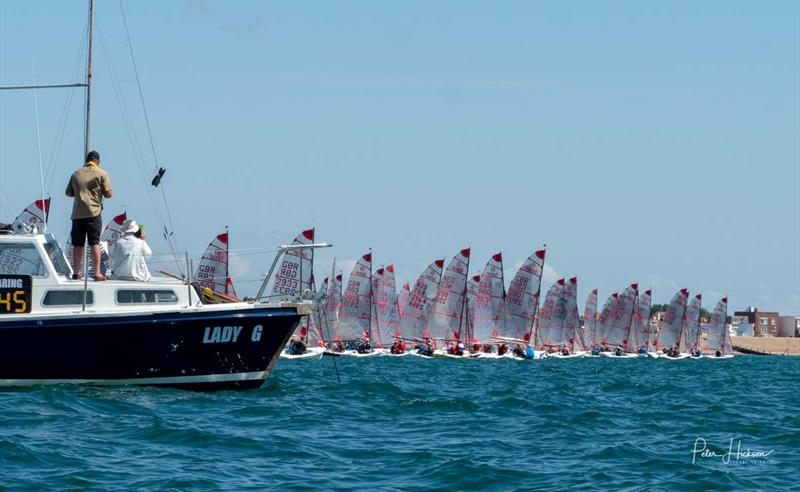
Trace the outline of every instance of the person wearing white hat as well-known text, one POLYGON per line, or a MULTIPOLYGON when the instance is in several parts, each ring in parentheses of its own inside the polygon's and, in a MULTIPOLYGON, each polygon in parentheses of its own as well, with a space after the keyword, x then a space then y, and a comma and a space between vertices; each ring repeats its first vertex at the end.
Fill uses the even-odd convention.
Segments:
POLYGON ((111 253, 112 271, 112 279, 126 280, 149 281, 151 276, 146 264, 146 259, 152 256, 152 251, 147 243, 143 227, 139 226, 135 220, 129 219, 123 225, 123 236, 113 244, 111 253))

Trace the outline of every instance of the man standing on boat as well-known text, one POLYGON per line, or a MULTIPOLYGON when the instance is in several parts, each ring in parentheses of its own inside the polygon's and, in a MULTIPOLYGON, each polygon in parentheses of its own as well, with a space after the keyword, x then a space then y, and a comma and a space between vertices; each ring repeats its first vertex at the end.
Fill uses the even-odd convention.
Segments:
POLYGON ((88 242, 92 255, 96 281, 103 281, 107 278, 102 274, 100 266, 101 252, 99 243, 102 230, 102 220, 101 216, 103 198, 112 198, 111 182, 107 172, 99 167, 100 157, 98 151, 90 151, 87 156, 85 165, 72 174, 65 192, 67 197, 73 197, 71 241, 73 246, 73 279, 79 279, 81 274, 81 265, 84 253, 84 244, 88 242))

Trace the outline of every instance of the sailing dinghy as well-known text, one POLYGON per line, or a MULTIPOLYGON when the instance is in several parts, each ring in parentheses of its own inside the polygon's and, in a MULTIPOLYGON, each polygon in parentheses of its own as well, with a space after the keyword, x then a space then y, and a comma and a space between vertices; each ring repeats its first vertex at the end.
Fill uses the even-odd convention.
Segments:
POLYGON ((711 351, 715 355, 708 355, 703 358, 706 360, 714 360, 729 359, 734 357, 729 332, 726 325, 727 315, 727 298, 722 298, 718 303, 713 312, 707 330, 707 350, 711 351))

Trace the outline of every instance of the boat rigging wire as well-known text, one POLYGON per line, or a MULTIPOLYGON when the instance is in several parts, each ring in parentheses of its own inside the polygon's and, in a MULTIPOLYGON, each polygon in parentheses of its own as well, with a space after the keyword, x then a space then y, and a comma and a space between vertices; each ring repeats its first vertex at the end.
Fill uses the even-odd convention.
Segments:
MULTIPOLYGON (((36 133, 37 153, 39 170, 41 198, 42 202, 42 207, 45 213, 42 221, 44 232, 46 232, 49 213, 48 207, 45 205, 44 180, 44 176, 42 159, 41 138, 38 101, 38 90, 34 89, 33 92, 34 99, 35 119, 36 133)), ((32 66, 34 84, 36 84, 35 66, 32 66)))
MULTIPOLYGON (((148 114, 144 98, 137 65, 136 63, 126 16, 122 0, 119 0, 119 4, 127 41, 128 49, 137 86, 141 105, 154 162, 156 176, 163 176, 163 171, 159 166, 160 162, 158 158, 148 114)), ((173 245, 172 235, 175 229, 164 184, 159 178, 158 182, 152 186, 158 187, 158 183, 160 183, 161 191, 168 223, 170 230, 168 242, 173 251, 179 250, 176 239, 173 245)))
MULTIPOLYGON (((172 238, 172 233, 167 230, 167 222, 164 217, 164 213, 159 206, 159 202, 152 189, 146 168, 145 161, 140 148, 130 113, 127 108, 123 92, 120 87, 120 80, 110 54, 103 30, 98 21, 97 29, 103 53, 111 80, 111 84, 122 118, 127 135, 144 185, 157 219, 164 231, 164 238, 169 246, 176 266, 181 275, 184 275, 182 262, 178 259, 177 250, 172 238)), ((164 196, 165 204, 167 198, 164 196)))

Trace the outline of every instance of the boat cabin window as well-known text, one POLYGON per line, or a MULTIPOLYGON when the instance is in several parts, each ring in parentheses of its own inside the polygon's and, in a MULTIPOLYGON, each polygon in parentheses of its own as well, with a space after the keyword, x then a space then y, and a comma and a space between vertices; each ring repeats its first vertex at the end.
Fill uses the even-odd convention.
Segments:
POLYGON ((63 251, 55 240, 48 238, 47 242, 44 244, 44 248, 50 259, 58 275, 65 276, 70 276, 72 272, 64 254, 63 251))
MULTIPOLYGON (((46 293, 41 303, 45 306, 79 306, 83 305, 83 290, 51 290, 46 292, 46 293)), ((93 304, 93 291, 89 290, 86 293, 86 304, 89 305, 93 304)))
POLYGON ((162 304, 178 303, 178 298, 174 291, 170 290, 136 289, 119 289, 116 293, 116 302, 119 304, 162 304))
POLYGON ((43 260, 39 252, 33 243, 21 243, 8 242, 0 244, 0 274, 21 275, 30 275, 36 277, 43 277, 47 276, 47 269, 43 260))

